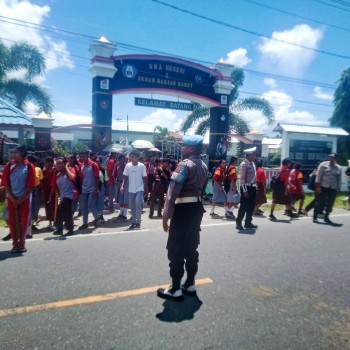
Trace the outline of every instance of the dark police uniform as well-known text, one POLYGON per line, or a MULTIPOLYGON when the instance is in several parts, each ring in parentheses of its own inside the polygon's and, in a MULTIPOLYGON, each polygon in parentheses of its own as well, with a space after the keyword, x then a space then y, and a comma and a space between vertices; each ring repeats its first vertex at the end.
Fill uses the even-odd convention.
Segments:
MULTIPOLYGON (((237 229, 242 229, 242 222, 245 215, 245 228, 256 228, 256 226, 252 224, 252 216, 254 211, 256 196, 256 168, 254 162, 246 159, 240 164, 240 187, 241 193, 240 206, 238 211, 238 215, 236 221, 237 229), (248 198, 245 198, 243 194, 247 192, 248 194, 248 198)), ((256 148, 255 147, 244 151, 247 154, 251 154, 255 152, 256 148)))
MULTIPOLYGON (((168 190, 163 215, 164 219, 171 219, 167 246, 170 271, 170 275, 172 279, 172 288, 178 291, 182 299, 182 292, 180 288, 181 283, 184 273, 184 265, 187 273, 187 281, 190 281, 194 286, 194 279, 198 269, 199 254, 197 250, 200 239, 199 237, 200 227, 204 211, 202 200, 202 195, 204 192, 208 177, 208 170, 206 165, 201 159, 200 155, 192 155, 187 159, 181 161, 172 176, 168 190)), ((185 135, 184 143, 190 145, 201 145, 203 138, 191 139, 187 141, 185 135)), ((164 294, 167 290, 162 289, 158 291, 158 296, 164 298, 168 297, 164 294)))

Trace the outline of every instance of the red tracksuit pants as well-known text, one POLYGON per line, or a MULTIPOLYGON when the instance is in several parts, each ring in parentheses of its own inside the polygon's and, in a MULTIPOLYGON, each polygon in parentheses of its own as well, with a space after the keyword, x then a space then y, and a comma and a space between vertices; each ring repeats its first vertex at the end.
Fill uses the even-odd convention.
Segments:
POLYGON ((27 230, 30 224, 30 215, 31 211, 30 198, 27 198, 22 204, 18 206, 18 216, 19 222, 17 223, 19 230, 19 235, 17 234, 16 229, 16 209, 13 204, 13 202, 9 199, 7 199, 8 213, 8 223, 13 244, 14 247, 23 246, 25 245, 25 241, 27 230))

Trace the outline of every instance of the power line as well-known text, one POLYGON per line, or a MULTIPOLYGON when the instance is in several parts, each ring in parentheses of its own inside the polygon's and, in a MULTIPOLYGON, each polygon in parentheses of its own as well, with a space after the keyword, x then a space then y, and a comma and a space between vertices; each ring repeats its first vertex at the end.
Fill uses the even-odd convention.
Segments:
POLYGON ((342 0, 331 0, 331 1, 345 6, 350 7, 350 3, 346 1, 342 0))
POLYGON ((268 5, 260 3, 256 1, 252 0, 241 0, 264 8, 265 8, 281 13, 289 15, 298 18, 303 19, 314 22, 319 24, 326 25, 329 27, 345 31, 350 32, 350 28, 347 28, 324 22, 323 22, 319 20, 304 16, 300 15, 284 10, 268 5))
MULTIPOLYGON (((292 100, 300 103, 307 104, 322 106, 328 107, 332 107, 332 105, 320 103, 315 102, 305 101, 297 99, 292 98, 292 100)), ((254 93, 241 90, 238 91, 240 92, 249 95, 257 96, 261 96, 261 94, 254 93)), ((268 97, 271 98, 281 100, 291 100, 288 98, 278 97, 270 96, 268 97)))
MULTIPOLYGON (((258 75, 259 76, 268 76, 289 82, 299 83, 307 85, 320 86, 320 85, 326 88, 333 89, 334 87, 332 84, 325 83, 294 78, 286 76, 282 76, 274 74, 263 72, 253 71, 255 70, 244 69, 249 73, 258 75)), ((169 55, 170 54, 162 51, 148 49, 133 45, 124 43, 120 43, 119 46, 127 48, 126 50, 128 51, 132 48, 132 51, 136 51, 157 53, 169 55)), ((294 100, 294 101, 307 104, 315 104, 317 105, 331 107, 331 106, 323 104, 306 101, 298 100, 294 100)), ((89 59, 84 57, 76 55, 71 54, 71 56, 83 59, 89 59)), ((241 91, 244 93, 253 95, 259 96, 259 94, 248 92, 241 91)), ((213 64, 213 62, 206 61, 200 60, 196 60, 206 63, 213 64)), ((78 66, 88 69, 89 67, 81 65, 74 63, 78 66)), ((15 41, 9 39, 1 38, 4 40, 15 42, 15 41)), ((58 61, 58 59, 49 57, 49 59, 58 61)), ((196 59, 188 58, 185 59, 195 60, 196 59)), ((87 77, 87 76, 81 74, 79 75, 87 77)))
MULTIPOLYGON (((243 70, 255 75, 261 76, 265 75, 269 77, 273 77, 278 80, 281 80, 294 83, 299 83, 304 85, 319 86, 328 89, 335 89, 336 85, 332 84, 313 81, 303 79, 299 79, 287 76, 263 72, 256 71, 247 69, 243 69, 243 70)), ((149 53, 172 56, 204 64, 214 65, 216 63, 209 61, 188 57, 157 50, 142 47, 122 42, 117 42, 118 47, 125 48, 126 50, 130 50, 143 53, 149 53)), ((34 27, 35 28, 40 30, 42 26, 44 31, 52 32, 56 34, 60 32, 64 33, 69 33, 70 35, 77 36, 85 38, 97 40, 95 37, 88 35, 76 32, 63 30, 58 28, 56 28, 53 30, 47 26, 38 25, 33 23, 34 27)), ((6 21, 0 19, 0 23, 2 21, 15 25, 33 28, 31 25, 32 23, 27 21, 19 20, 3 16, 0 16, 0 18, 5 18, 19 22, 19 23, 10 22, 6 21)), ((89 60, 89 58, 85 58, 81 56, 73 55, 72 53, 72 57, 76 57, 89 60)))
POLYGON ((321 0, 312 0, 314 1, 330 7, 342 10, 346 12, 350 12, 350 10, 334 5, 333 5, 321 0))
POLYGON ((217 20, 213 18, 198 14, 198 13, 194 12, 172 5, 171 5, 159 0, 150 0, 163 6, 168 7, 177 11, 211 22, 220 25, 256 36, 266 39, 268 39, 286 44, 297 47, 302 48, 306 50, 312 51, 331 56, 346 59, 350 59, 350 56, 348 56, 328 51, 317 49, 294 43, 279 39, 250 30, 240 27, 232 25, 228 23, 217 20))

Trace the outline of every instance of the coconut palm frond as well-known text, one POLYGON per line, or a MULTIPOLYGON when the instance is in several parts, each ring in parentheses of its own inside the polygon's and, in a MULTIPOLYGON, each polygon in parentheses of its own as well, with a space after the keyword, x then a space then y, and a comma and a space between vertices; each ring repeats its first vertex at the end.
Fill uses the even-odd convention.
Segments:
POLYGON ((260 111, 267 121, 270 126, 275 120, 274 114, 274 110, 272 106, 269 101, 268 102, 265 98, 257 97, 250 97, 237 101, 235 102, 237 103, 232 104, 230 108, 232 110, 238 111, 249 110, 255 110, 260 111))
POLYGON ((6 71, 10 57, 9 49, 2 43, 0 41, 0 86, 1 88, 1 83, 4 78, 5 78, 6 72, 6 71))
POLYGON ((229 99, 231 103, 232 103, 238 99, 239 94, 238 89, 243 86, 245 75, 243 69, 236 67, 232 70, 231 75, 233 87, 233 88, 231 91, 229 99))
POLYGON ((47 92, 39 86, 37 84, 25 82, 21 80, 17 79, 9 79, 5 84, 4 89, 8 98, 14 101, 14 105, 19 109, 23 110, 28 102, 32 101, 38 105, 40 111, 43 111, 48 114, 51 114, 53 107, 51 100, 47 92))
POLYGON ((8 70, 11 71, 22 69, 26 69, 26 79, 31 80, 35 77, 43 75, 46 69, 45 60, 44 56, 40 52, 37 47, 26 43, 20 43, 18 44, 14 44, 10 49, 10 60, 8 66, 8 70))
POLYGON ((250 130, 248 122, 242 118, 242 117, 237 114, 230 112, 229 115, 228 121, 230 133, 234 134, 236 133, 242 135, 243 135, 247 134, 250 130))
POLYGON ((202 119, 205 118, 209 118, 209 114, 210 114, 209 108, 206 107, 202 105, 195 103, 194 102, 194 107, 192 112, 188 115, 182 124, 179 130, 185 133, 192 127, 202 119))
POLYGON ((198 134, 204 136, 207 131, 209 130, 210 126, 210 121, 209 117, 204 119, 198 124, 198 125, 196 129, 196 134, 198 134))

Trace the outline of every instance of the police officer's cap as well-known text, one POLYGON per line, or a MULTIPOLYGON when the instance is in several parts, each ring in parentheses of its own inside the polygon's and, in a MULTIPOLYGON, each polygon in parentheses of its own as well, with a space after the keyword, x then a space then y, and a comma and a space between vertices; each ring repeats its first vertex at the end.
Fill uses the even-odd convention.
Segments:
POLYGON ((184 145, 193 146, 200 146, 203 144, 203 140, 204 140, 203 136, 199 135, 185 135, 183 138, 183 143, 184 145))
POLYGON ((255 153, 257 148, 255 147, 254 147, 247 149, 243 150, 243 153, 247 154, 245 155, 253 154, 255 153))

